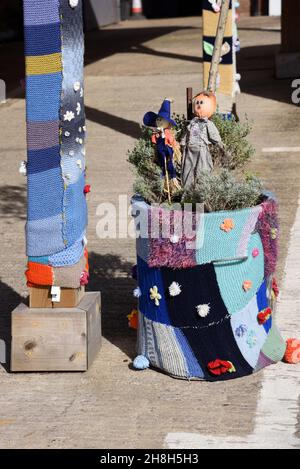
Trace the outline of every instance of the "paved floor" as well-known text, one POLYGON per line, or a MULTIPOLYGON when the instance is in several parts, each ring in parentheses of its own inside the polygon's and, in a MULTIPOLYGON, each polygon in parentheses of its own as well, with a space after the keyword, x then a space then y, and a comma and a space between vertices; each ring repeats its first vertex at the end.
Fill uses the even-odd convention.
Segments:
MULTIPOLYGON (((5 363, 0 370, 0 447, 5 448, 119 448, 156 448, 218 445, 222 439, 227 446, 267 446, 300 447, 299 385, 300 367, 279 364, 251 377, 224 383, 196 383, 175 380, 155 371, 135 372, 129 368, 135 346, 135 333, 127 328, 126 314, 135 303, 130 292, 135 285, 130 277, 130 269, 135 260, 134 241, 130 239, 100 240, 96 237, 97 207, 102 202, 118 203, 119 194, 131 195, 132 175, 126 159, 126 150, 134 145, 134 140, 139 134, 139 124, 145 111, 158 108, 164 96, 174 96, 174 112, 185 112, 185 87, 192 86, 195 90, 201 88, 201 24, 197 18, 127 22, 87 36, 86 99, 89 134, 87 148, 89 181, 92 186, 89 208, 89 246, 92 270, 92 288, 103 292, 103 323, 104 345, 96 361, 87 373, 9 374, 5 363)), ((241 117, 246 113, 253 122, 252 141, 258 151, 249 168, 258 172, 269 189, 275 191, 280 199, 282 228, 279 274, 283 288, 277 319, 286 336, 300 335, 298 287, 300 262, 296 237, 299 227, 299 213, 295 222, 300 183, 300 161, 298 152, 262 153, 262 147, 300 146, 300 109, 290 103, 291 85, 289 80, 274 80, 273 57, 280 44, 279 20, 266 18, 244 19, 240 21, 240 35, 243 48, 239 58, 239 69, 242 74, 242 94, 239 99, 238 110, 241 117), (290 230, 294 223, 294 229, 290 243, 290 230)), ((24 253, 24 228, 26 197, 25 180, 18 173, 19 162, 25 158, 25 108, 23 99, 17 98, 0 107, 1 148, 0 153, 0 228, 2 247, 0 254, 0 339, 7 341, 9 336, 9 313, 27 293, 23 273, 26 261, 24 253)))

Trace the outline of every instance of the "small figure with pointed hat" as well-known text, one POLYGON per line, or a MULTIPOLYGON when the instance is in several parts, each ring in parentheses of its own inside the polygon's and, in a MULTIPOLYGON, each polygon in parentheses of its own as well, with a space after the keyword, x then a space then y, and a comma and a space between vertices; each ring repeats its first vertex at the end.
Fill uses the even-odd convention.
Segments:
POLYGON ((177 179, 176 171, 173 160, 174 152, 177 154, 180 152, 178 143, 177 143, 171 128, 176 127, 176 123, 171 118, 171 99, 167 98, 163 102, 161 107, 158 113, 148 112, 144 115, 143 122, 145 126, 153 128, 152 142, 156 147, 158 162, 162 170, 162 174, 166 179, 166 183, 169 202, 171 202, 171 198, 170 193, 180 189, 180 185, 177 179))

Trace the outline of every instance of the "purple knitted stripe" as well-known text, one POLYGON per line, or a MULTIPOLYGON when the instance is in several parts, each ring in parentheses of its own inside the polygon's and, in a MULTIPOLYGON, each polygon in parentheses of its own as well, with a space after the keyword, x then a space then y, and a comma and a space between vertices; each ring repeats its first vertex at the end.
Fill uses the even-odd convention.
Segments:
POLYGON ((259 215, 260 214, 262 210, 261 206, 257 206, 253 208, 252 208, 249 214, 249 217, 247 221, 244 226, 243 230, 241 234, 240 241, 237 248, 237 257, 242 257, 247 256, 247 252, 249 240, 252 232, 254 231, 259 215))
POLYGON ((270 359, 261 351, 254 371, 258 371, 266 367, 275 363, 275 362, 270 359))
POLYGON ((27 122, 27 142, 28 150, 36 150, 50 148, 59 145, 59 121, 51 121, 47 122, 27 122))
POLYGON ((56 23, 60 21, 59 14, 59 0, 24 0, 24 23, 26 26, 33 25, 41 25, 53 23, 56 23))

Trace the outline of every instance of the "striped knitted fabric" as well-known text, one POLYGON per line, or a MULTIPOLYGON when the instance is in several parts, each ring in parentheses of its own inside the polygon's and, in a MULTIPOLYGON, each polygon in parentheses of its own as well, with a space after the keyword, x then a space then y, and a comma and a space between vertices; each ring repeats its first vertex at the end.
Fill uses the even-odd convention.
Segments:
MULTIPOLYGON (((257 207, 228 212, 203 213, 200 225, 196 229, 194 248, 190 249, 189 259, 193 259, 193 263, 187 263, 186 250, 181 248, 187 240, 166 238, 148 239, 148 249, 139 249, 137 257, 137 278, 140 291, 139 301, 138 354, 146 357, 151 365, 177 377, 189 379, 204 379, 210 381, 225 380, 248 375, 282 359, 286 346, 276 327, 273 316, 274 293, 272 289, 274 268, 266 275, 265 264, 275 266, 277 252, 271 243, 277 243, 277 233, 278 221, 273 200, 267 200, 257 207), (177 243, 180 247, 172 248, 177 243)), ((161 235, 162 225, 172 224, 177 215, 164 208, 151 207, 140 199, 133 198, 133 213, 141 212, 143 221, 148 220, 147 233, 151 234, 152 216, 161 235), (144 215, 148 207, 148 218, 144 215)), ((141 246, 138 240, 137 247, 141 246)))
POLYGON ((84 147, 85 129, 85 121, 83 95, 83 46, 82 1, 74 2, 67 0, 24 0, 24 18, 26 81, 27 153, 28 210, 26 228, 26 247, 29 260, 26 274, 29 284, 46 285, 53 285, 76 288, 80 286, 81 268, 85 269, 84 238, 87 222, 87 209, 84 191, 85 181, 85 151, 84 147), (57 267, 59 275, 54 274, 57 267))
MULTIPOLYGON (((234 41, 236 41, 235 8, 233 4, 234 2, 230 2, 230 8, 226 25, 221 55, 221 61, 218 68, 219 78, 219 83, 217 89, 218 92, 226 95, 233 96, 235 89, 236 62, 235 59, 235 46, 234 41)), ((203 0, 202 4, 203 6, 203 85, 205 89, 207 87, 209 72, 214 46, 218 23, 220 14, 217 7, 222 3, 219 1, 203 0)))

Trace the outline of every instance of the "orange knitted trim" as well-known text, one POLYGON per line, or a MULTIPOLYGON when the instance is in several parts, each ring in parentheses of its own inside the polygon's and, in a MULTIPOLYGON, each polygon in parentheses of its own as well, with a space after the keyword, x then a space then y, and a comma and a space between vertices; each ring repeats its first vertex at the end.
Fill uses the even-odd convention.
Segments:
POLYGON ((88 252, 86 248, 84 250, 84 255, 86 259, 86 263, 85 268, 86 272, 89 272, 89 267, 88 256, 88 252))
POLYGON ((47 265, 37 263, 29 261, 28 264, 28 268, 25 273, 29 287, 31 284, 38 285, 53 285, 53 271, 51 267, 47 265))

